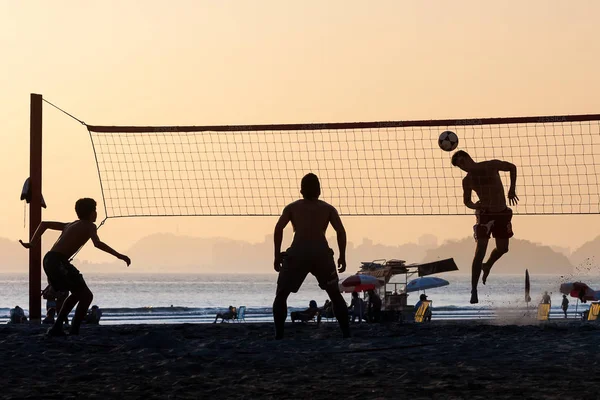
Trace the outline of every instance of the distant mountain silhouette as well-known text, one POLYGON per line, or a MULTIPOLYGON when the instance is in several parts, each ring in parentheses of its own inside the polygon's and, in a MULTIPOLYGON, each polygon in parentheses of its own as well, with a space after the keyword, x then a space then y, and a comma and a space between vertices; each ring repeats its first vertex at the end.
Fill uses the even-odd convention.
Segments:
MULTIPOLYGON (((564 254, 554 251, 548 246, 533 243, 526 240, 516 239, 512 239, 510 243, 510 251, 500 259, 494 267, 494 273, 499 274, 518 274, 524 272, 527 267, 531 273, 544 274, 567 274, 572 272, 573 268, 571 262, 564 254)), ((468 237, 458 241, 449 241, 436 248, 429 251, 424 259, 424 262, 453 257, 455 261, 462 272, 470 272, 473 257, 475 249, 475 243, 472 237, 468 237)), ((488 250, 488 256, 494 245, 494 241, 491 239, 488 250)))
MULTIPOLYGON (((166 233, 164 234, 154 234, 141 239, 125 252, 132 260, 132 266, 126 270, 119 260, 109 264, 97 264, 75 260, 75 265, 80 266, 82 271, 115 273, 122 272, 167 273, 171 272, 184 273, 231 273, 244 272, 267 273, 273 271, 273 236, 268 234, 261 243, 252 243, 224 238, 197 238, 166 233)), ((419 238, 419 243, 409 243, 397 246, 374 244, 370 239, 365 239, 358 245, 349 242, 347 248, 347 271, 352 273, 358 270, 362 261, 371 261, 378 259, 400 258, 410 262, 418 262, 424 257, 427 250, 436 246, 437 238, 432 235, 425 235, 419 238)), ((335 254, 335 259, 339 256, 335 236, 327 239, 335 254)), ((283 244, 283 251, 287 246, 283 244)))
POLYGON ((587 273, 596 274, 600 273, 600 235, 594 239, 585 243, 571 254, 570 259, 574 267, 576 273, 587 273))
MULTIPOLYGON (((84 272, 127 273, 236 273, 242 272, 261 273, 269 273, 273 271, 273 239, 271 235, 266 236, 262 242, 256 243, 217 237, 211 238, 201 238, 164 233, 151 235, 141 239, 125 252, 133 261, 132 267, 126 268, 119 260, 109 263, 94 263, 75 259, 74 264, 84 272)), ((462 273, 470 273, 471 263, 476 243, 470 237, 457 241, 450 241, 438 246, 438 239, 432 235, 423 235, 414 243, 406 243, 399 245, 382 245, 365 238, 358 244, 348 242, 347 253, 347 272, 352 273, 358 270, 361 262, 379 259, 401 259, 409 263, 415 263, 453 257, 462 273)), ((572 264, 590 262, 600 247, 600 236, 575 251, 570 260, 561 252, 556 251, 549 247, 524 240, 512 239, 510 253, 503 257, 495 267, 493 272, 502 274, 522 273, 526 267, 533 273, 566 274, 573 272, 572 264)), ((28 272, 27 260, 28 254, 17 241, 0 238, 0 272, 28 272)), ((334 249, 336 260, 338 256, 336 237, 329 237, 329 245, 334 249)), ((287 242, 281 247, 285 249, 292 237, 286 237, 287 242)), ((494 246, 491 240, 489 251, 494 246)))

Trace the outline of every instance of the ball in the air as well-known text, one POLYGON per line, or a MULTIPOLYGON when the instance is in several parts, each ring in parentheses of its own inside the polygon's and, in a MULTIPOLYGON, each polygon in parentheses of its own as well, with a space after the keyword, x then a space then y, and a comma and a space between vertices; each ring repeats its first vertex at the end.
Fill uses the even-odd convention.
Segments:
POLYGON ((445 131, 440 134, 438 141, 438 144, 441 149, 445 151, 453 151, 458 145, 459 140, 457 135, 451 131, 445 131))

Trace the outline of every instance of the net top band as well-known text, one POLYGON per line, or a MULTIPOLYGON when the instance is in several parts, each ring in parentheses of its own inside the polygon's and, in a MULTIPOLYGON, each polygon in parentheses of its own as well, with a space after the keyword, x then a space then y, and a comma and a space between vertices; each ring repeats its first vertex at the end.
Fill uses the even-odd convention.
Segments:
POLYGON ((351 122, 343 123, 321 123, 287 124, 239 125, 182 126, 108 126, 86 125, 89 131, 100 133, 153 133, 176 132, 201 132, 205 131, 220 132, 278 131, 321 130, 364 129, 398 128, 417 127, 456 126, 493 125, 522 124, 539 124, 581 122, 596 121, 600 120, 600 114, 583 114, 581 115, 543 116, 521 117, 483 118, 398 121, 351 122))

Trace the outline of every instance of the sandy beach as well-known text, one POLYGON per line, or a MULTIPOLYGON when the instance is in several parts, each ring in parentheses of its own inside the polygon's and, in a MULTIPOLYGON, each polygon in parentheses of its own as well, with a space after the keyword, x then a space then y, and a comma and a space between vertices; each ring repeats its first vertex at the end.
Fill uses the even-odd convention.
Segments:
POLYGON ((272 340, 273 324, 197 324, 86 326, 79 337, 45 338, 45 327, 33 325, 4 325, 0 327, 2 378, 2 398, 95 399, 117 398, 122 399, 154 398, 159 399, 234 398, 300 399, 363 398, 375 399, 417 398, 533 398, 538 399, 597 398, 599 379, 594 373, 599 367, 598 340, 600 336, 600 325, 574 321, 522 324, 435 321, 428 324, 354 325, 352 339, 341 340, 336 323, 287 325, 287 340, 272 340))

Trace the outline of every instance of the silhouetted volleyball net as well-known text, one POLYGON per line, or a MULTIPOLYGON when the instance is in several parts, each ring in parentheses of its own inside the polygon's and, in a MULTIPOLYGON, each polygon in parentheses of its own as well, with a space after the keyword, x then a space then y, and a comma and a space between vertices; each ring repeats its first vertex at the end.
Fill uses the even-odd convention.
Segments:
MULTIPOLYGON (((464 173, 450 163, 452 152, 441 151, 436 140, 443 130, 455 131, 460 140, 458 149, 467 150, 476 161, 501 158, 518 166, 517 194, 521 201, 514 211, 519 214, 583 214, 600 213, 600 115, 451 120, 283 125, 162 127, 88 126, 97 162, 107 217, 158 216, 224 216, 279 215, 286 204, 299 198, 300 179, 308 172, 315 172, 321 179, 322 199, 331 203, 344 215, 448 215, 473 213, 463 205, 461 181, 464 173)), ((507 173, 501 177, 508 188, 509 178, 507 173)))

